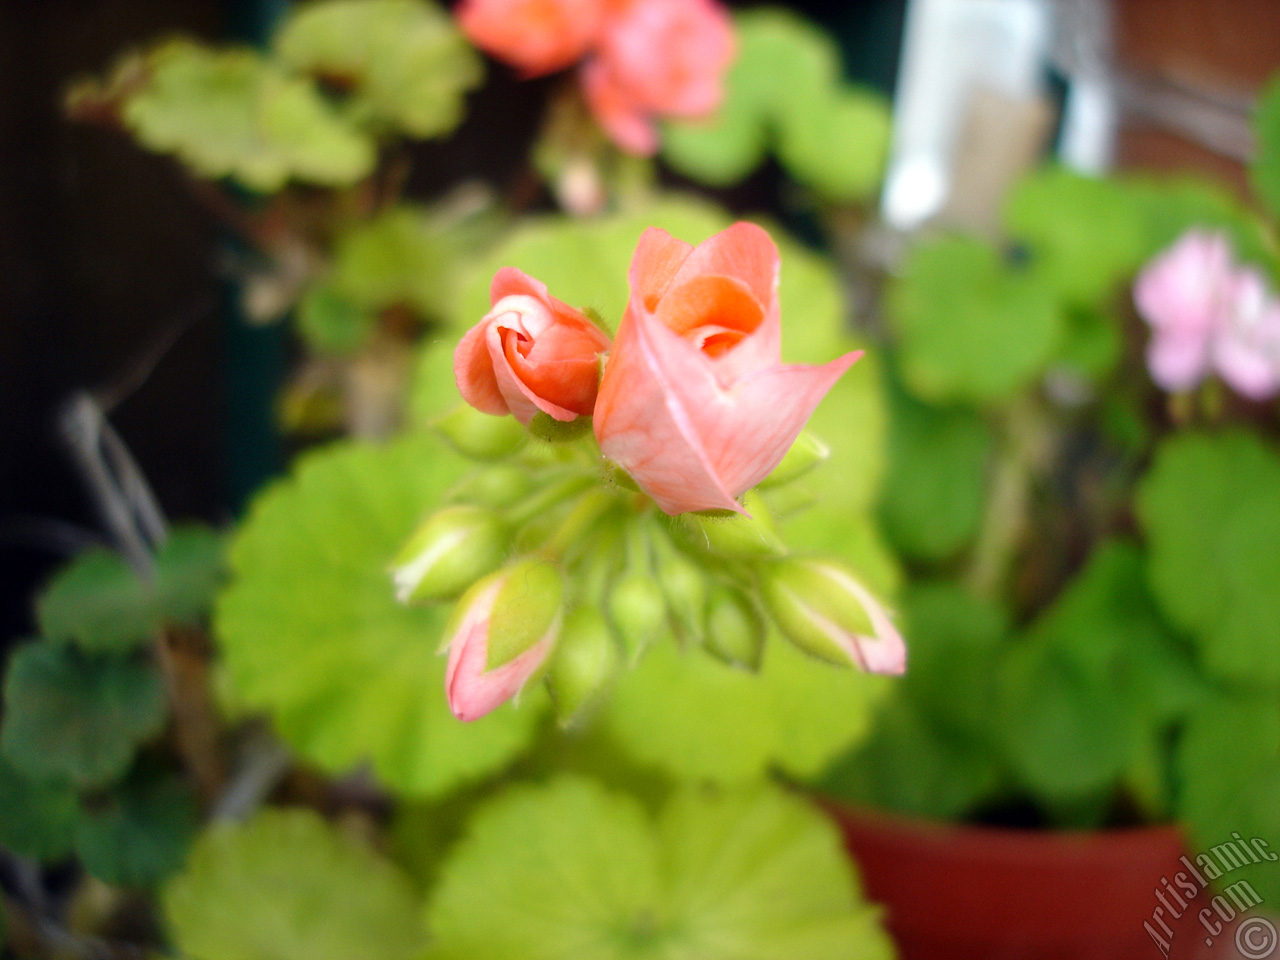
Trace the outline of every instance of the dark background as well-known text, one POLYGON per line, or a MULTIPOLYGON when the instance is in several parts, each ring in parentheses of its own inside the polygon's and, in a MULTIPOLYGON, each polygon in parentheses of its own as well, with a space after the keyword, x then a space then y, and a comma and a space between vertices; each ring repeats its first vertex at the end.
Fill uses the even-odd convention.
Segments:
MULTIPOLYGON (((252 40, 261 33, 283 0, 0 0, 0 645, 30 629, 29 595, 74 544, 98 529, 97 517, 58 439, 57 411, 79 389, 120 396, 109 415, 173 518, 226 520, 248 488, 281 459, 265 428, 272 389, 288 350, 282 330, 249 330, 235 318, 224 280, 225 238, 195 199, 175 164, 136 149, 125 137, 63 120, 61 93, 74 78, 104 71, 121 51, 170 32, 252 40)), ((1275 64, 1280 42, 1280 3, 1270 0, 1120 0, 1117 13, 1122 58, 1146 70, 1209 78, 1253 90, 1275 64)), ((448 144, 426 146, 419 168, 429 172, 413 191, 427 196, 461 176, 483 173, 501 184, 522 156, 518 141, 533 136, 544 86, 519 82, 494 65, 466 124, 448 144)), ((843 43, 848 75, 889 90, 896 69, 905 0, 828 3, 813 1, 788 4, 830 28, 843 43)), ((1123 155, 1137 165, 1200 166, 1238 179, 1240 170, 1165 134, 1138 130, 1125 141, 1123 155)), ((767 173, 734 195, 735 206, 764 207, 774 193, 767 173)))

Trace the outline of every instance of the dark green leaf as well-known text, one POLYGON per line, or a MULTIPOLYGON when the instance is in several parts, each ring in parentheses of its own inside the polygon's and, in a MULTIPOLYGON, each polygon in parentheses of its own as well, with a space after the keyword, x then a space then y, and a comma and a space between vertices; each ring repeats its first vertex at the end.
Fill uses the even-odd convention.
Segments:
POLYGON ((196 804, 188 789, 179 781, 171 779, 135 779, 124 784, 105 798, 95 800, 82 812, 76 828, 75 849, 86 870, 105 884, 128 887, 146 887, 165 879, 181 866, 198 824, 196 804))
POLYGON ((1250 171, 1254 188, 1258 195, 1268 207, 1273 217, 1280 218, 1280 76, 1275 76, 1259 95, 1254 120, 1254 129, 1257 142, 1257 149, 1250 171))
POLYGON ((56 782, 33 780, 25 776, 7 762, 0 758, 0 845, 17 854, 45 861, 59 860, 70 853, 77 814, 76 792, 68 785, 56 782))
POLYGON ((165 690, 156 666, 148 660, 86 653, 73 646, 40 641, 22 647, 12 656, 5 684, 5 712, 0 744, 4 757, 24 774, 35 779, 67 780, 81 788, 99 787, 114 780, 129 766, 137 746, 160 733, 166 717, 165 690))

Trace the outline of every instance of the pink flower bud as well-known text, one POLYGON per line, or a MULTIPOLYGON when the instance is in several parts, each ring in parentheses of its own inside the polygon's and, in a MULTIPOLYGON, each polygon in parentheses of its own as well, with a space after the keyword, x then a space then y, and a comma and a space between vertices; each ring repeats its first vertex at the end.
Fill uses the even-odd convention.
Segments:
POLYGON ((525 559, 479 582, 461 599, 448 632, 448 659, 445 682, 449 708, 459 720, 469 722, 481 718, 518 694, 530 679, 539 673, 555 647, 562 620, 562 587, 559 574, 549 564, 525 559))
POLYGON ((580 312, 549 296, 545 285, 513 268, 503 268, 496 273, 491 288, 492 310, 466 334, 455 351, 454 369, 458 387, 465 401, 484 413, 499 415, 509 413, 526 426, 540 410, 560 422, 591 415, 596 398, 599 379, 599 356, 609 349, 609 337, 580 312))
POLYGON ((714 509, 745 512, 735 498, 761 481, 777 466, 831 386, 861 355, 855 351, 822 366, 785 365, 781 362, 778 293, 779 254, 768 233, 753 224, 738 223, 694 248, 653 227, 642 236, 630 269, 631 297, 601 383, 593 425, 602 452, 616 462, 668 514, 714 509))

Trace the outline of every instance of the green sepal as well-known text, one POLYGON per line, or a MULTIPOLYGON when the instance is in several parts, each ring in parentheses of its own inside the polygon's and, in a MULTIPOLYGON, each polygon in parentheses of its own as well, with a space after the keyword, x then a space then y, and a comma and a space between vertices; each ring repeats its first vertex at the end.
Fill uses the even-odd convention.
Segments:
POLYGON ((499 515, 483 506, 457 505, 442 509, 428 518, 411 538, 393 563, 393 574, 400 602, 441 600, 458 595, 478 579, 498 567, 506 555, 508 538, 505 525, 499 515))
POLYGON ((544 412, 540 411, 534 415, 527 428, 529 433, 535 437, 549 443, 564 443, 574 441, 591 431, 592 419, 588 416, 578 416, 569 421, 561 421, 544 412))
POLYGON ((619 669, 621 658, 619 648, 602 616, 594 609, 582 605, 566 617, 547 676, 547 685, 555 706, 557 718, 561 726, 570 726, 582 716, 599 698, 619 669))
POLYGON ((709 516, 704 512, 681 514, 674 526, 682 541, 695 550, 731 560, 754 560, 784 556, 787 551, 775 528, 771 517, 759 496, 748 492, 743 502, 749 514, 732 513, 725 516, 709 516))
POLYGON ((657 535, 652 538, 656 579, 665 599, 672 627, 683 641, 695 643, 702 641, 707 586, 701 568, 684 554, 665 536, 657 535))
POLYGON ((799 478, 830 458, 832 450, 829 445, 807 430, 800 434, 776 467, 758 486, 765 488, 782 486, 799 478))
POLYGON ((526 441, 526 433, 513 417, 485 414, 466 404, 462 404, 436 421, 435 427, 448 442, 460 453, 472 459, 485 460, 501 459, 515 452, 526 441))
POLYGON ((765 622, 756 607, 742 591, 723 584, 717 584, 709 591, 706 609, 706 622, 704 644, 707 650, 726 663, 755 672, 759 671, 766 635, 765 622))
POLYGON ((503 581, 494 602, 490 617, 487 650, 487 670, 496 669, 526 652, 546 635, 562 615, 564 595, 563 577, 557 567, 543 560, 523 559, 499 572, 503 581))

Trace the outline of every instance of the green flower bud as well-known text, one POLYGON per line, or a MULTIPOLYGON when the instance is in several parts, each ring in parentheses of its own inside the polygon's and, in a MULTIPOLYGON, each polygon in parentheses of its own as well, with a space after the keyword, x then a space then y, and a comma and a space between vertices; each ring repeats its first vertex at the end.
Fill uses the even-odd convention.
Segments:
POLYGON ((584 606, 575 610, 566 617, 547 677, 547 685, 554 702, 558 720, 562 726, 568 726, 581 716, 600 696, 616 674, 620 664, 620 652, 603 618, 593 609, 584 606))
POLYGON ((698 512, 681 514, 674 525, 676 535, 691 548, 726 559, 751 560, 784 556, 787 550, 778 535, 762 500, 750 492, 742 502, 751 515, 732 513, 717 515, 698 512))
POLYGON ((501 510, 511 506, 529 494, 533 487, 533 479, 529 471, 510 464, 495 464, 480 469, 466 477, 455 491, 454 497, 465 502, 478 504, 497 510, 501 510))
POLYGON ((701 642, 707 586, 701 568, 663 536, 654 536, 653 541, 656 579, 665 599, 672 627, 683 641, 694 643, 701 642))
POLYGON ((813 656, 840 665, 855 665, 869 672, 882 673, 904 672, 906 652, 902 637, 894 628, 886 611, 854 575, 836 561, 791 558, 766 567, 762 580, 762 596, 767 609, 783 634, 796 645, 813 656))
POLYGON ((463 403, 453 411, 437 420, 435 426, 451 445, 463 455, 474 459, 487 460, 499 459, 511 454, 525 442, 526 434, 518 421, 508 416, 495 416, 483 413, 463 403))
POLYGON ((393 563, 393 577, 400 602, 440 600, 458 595, 478 579, 498 567, 506 554, 508 539, 504 524, 496 513, 483 507, 468 505, 458 505, 443 509, 427 519, 410 539, 393 563))
POLYGON ((541 559, 525 558, 502 570, 503 579, 489 615, 489 624, 486 669, 492 670, 520 656, 546 635, 552 626, 563 614, 564 585, 562 575, 556 566, 541 559))
POLYGON ((774 470, 760 483, 760 487, 774 487, 786 484, 802 476, 830 457, 831 449, 826 443, 807 431, 800 434, 774 470))
POLYGON ((666 626, 667 605, 664 595, 651 569, 635 569, 628 567, 614 583, 607 594, 606 607, 610 623, 622 643, 629 664, 634 665, 651 642, 657 638, 666 626))
POLYGON ((753 672, 759 669, 766 635, 765 624, 754 604, 740 590, 718 583, 708 593, 704 646, 712 653, 730 665, 745 667, 753 672))

